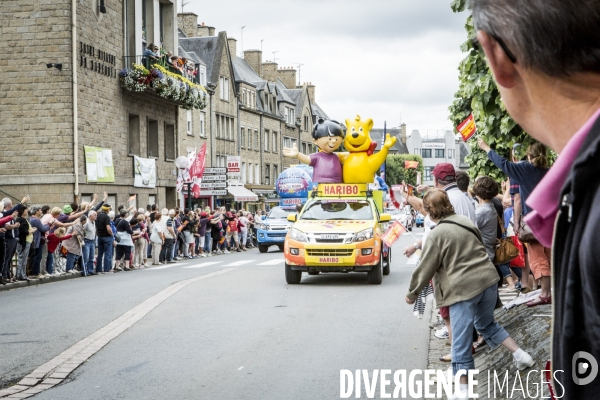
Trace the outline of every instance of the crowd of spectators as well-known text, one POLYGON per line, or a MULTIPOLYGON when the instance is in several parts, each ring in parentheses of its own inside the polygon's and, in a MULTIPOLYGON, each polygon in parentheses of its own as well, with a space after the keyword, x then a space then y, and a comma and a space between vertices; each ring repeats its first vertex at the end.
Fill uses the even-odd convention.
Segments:
POLYGON ((74 203, 52 208, 48 206, 29 206, 29 196, 14 206, 10 198, 4 198, 0 203, 0 265, 2 272, 2 284, 67 274, 94 275, 141 269, 154 265, 173 263, 185 259, 216 256, 233 252, 241 252, 256 246, 253 239, 255 218, 261 218, 264 212, 259 211, 256 216, 244 210, 226 210, 225 206, 214 210, 209 208, 192 210, 188 209, 158 209, 157 205, 149 205, 146 209, 120 206, 115 211, 106 201, 109 196, 105 192, 103 200, 98 203, 96 194, 91 202, 74 203), (12 265, 16 256, 16 270, 12 265))
POLYGON ((166 52, 153 43, 149 43, 143 53, 142 58, 142 64, 149 70, 153 64, 157 63, 168 69, 169 71, 182 76, 192 81, 196 79, 198 74, 198 70, 193 62, 184 57, 175 56, 172 52, 166 52))

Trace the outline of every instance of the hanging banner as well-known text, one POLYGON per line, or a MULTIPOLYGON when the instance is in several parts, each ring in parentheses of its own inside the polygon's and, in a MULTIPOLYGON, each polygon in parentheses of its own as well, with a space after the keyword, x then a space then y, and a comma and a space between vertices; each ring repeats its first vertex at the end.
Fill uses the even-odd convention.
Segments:
POLYGON ((84 146, 86 169, 86 177, 88 183, 111 183, 115 182, 113 161, 111 149, 107 149, 96 147, 84 146))
POLYGON ((227 156, 227 174, 228 178, 234 178, 239 179, 241 175, 241 157, 239 156, 227 156))
POLYGON ((151 159, 141 158, 134 155, 134 187, 151 188, 156 188, 156 159, 151 159))
POLYGON ((460 133, 463 138, 465 142, 474 135, 477 131, 476 125, 474 119, 473 114, 471 113, 468 118, 463 121, 457 128, 458 132, 460 133))

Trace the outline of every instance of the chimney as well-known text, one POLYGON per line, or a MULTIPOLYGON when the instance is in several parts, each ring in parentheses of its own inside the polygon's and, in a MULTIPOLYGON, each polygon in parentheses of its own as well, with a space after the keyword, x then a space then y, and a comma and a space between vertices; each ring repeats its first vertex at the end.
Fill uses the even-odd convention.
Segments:
POLYGON ((406 124, 404 123, 402 123, 400 127, 401 131, 401 139, 402 143, 406 144, 407 136, 407 131, 406 124))
POLYGON ((233 58, 237 56, 237 40, 233 38, 227 38, 230 55, 230 57, 233 58))
POLYGON ((262 76, 262 51, 258 50, 245 50, 244 53, 244 58, 247 62, 259 76, 262 76))
POLYGON ((293 89, 295 88, 297 83, 296 72, 297 72, 294 68, 290 67, 289 68, 285 68, 281 69, 278 70, 278 76, 284 84, 288 89, 293 89))
POLYGON ((177 20, 178 26, 183 32, 187 37, 196 37, 197 23, 198 16, 194 13, 189 12, 187 13, 181 13, 177 14, 177 20))
POLYGON ((274 62, 266 62, 262 64, 262 73, 261 77, 266 80, 273 82, 277 80, 278 74, 277 70, 278 64, 274 62))
POLYGON ((315 102, 315 87, 310 81, 309 83, 305 83, 310 101, 313 103, 315 102))
POLYGON ((202 24, 197 26, 197 37, 215 36, 215 29, 216 28, 207 26, 206 26, 203 21, 202 24))

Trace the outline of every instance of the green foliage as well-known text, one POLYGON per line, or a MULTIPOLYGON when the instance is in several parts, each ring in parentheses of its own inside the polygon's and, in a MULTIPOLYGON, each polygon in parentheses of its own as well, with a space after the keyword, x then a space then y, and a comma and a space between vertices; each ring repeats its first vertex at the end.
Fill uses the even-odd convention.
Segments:
POLYGON ((404 181, 405 183, 416 186, 416 182, 417 172, 421 172, 422 178, 424 173, 423 161, 421 156, 412 154, 396 154, 394 155, 389 155, 386 159, 386 182, 388 186, 400 184, 404 181), (404 169, 405 161, 418 161, 420 166, 416 169, 404 169))
MULTIPOLYGON (((502 156, 508 157, 513 144, 518 143, 524 144, 520 148, 520 156, 524 156, 527 146, 533 141, 508 114, 501 100, 500 94, 489 68, 484 58, 483 52, 475 49, 471 42, 475 35, 472 15, 468 17, 465 27, 467 32, 467 41, 461 45, 461 50, 467 54, 459 66, 459 87, 452 104, 449 108, 450 114, 449 119, 456 128, 472 112, 477 126, 478 134, 470 139, 467 144, 471 147, 471 153, 466 160, 470 166, 469 171, 471 178, 483 175, 489 176, 499 181, 505 179, 504 174, 490 161, 485 153, 477 146, 477 139, 481 138, 502 156)), ((451 5, 454 12, 459 12, 465 10, 465 0, 454 0, 451 5)))

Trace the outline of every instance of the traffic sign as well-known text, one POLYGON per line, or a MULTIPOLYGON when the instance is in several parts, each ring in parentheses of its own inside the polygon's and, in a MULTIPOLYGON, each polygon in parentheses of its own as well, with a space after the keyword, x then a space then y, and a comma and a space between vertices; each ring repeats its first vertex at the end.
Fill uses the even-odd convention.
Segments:
POLYGON ((200 193, 201 196, 223 196, 227 195, 227 190, 201 190, 200 193))
POLYGON ((219 174, 225 174, 226 172, 226 168, 205 168, 204 175, 219 174))
POLYGON ((226 175, 205 175, 201 178, 202 180, 203 181, 226 181, 227 178, 226 175))
POLYGON ((202 182, 200 186, 203 189, 209 189, 222 188, 226 188, 227 186, 228 185, 224 182, 202 182))

